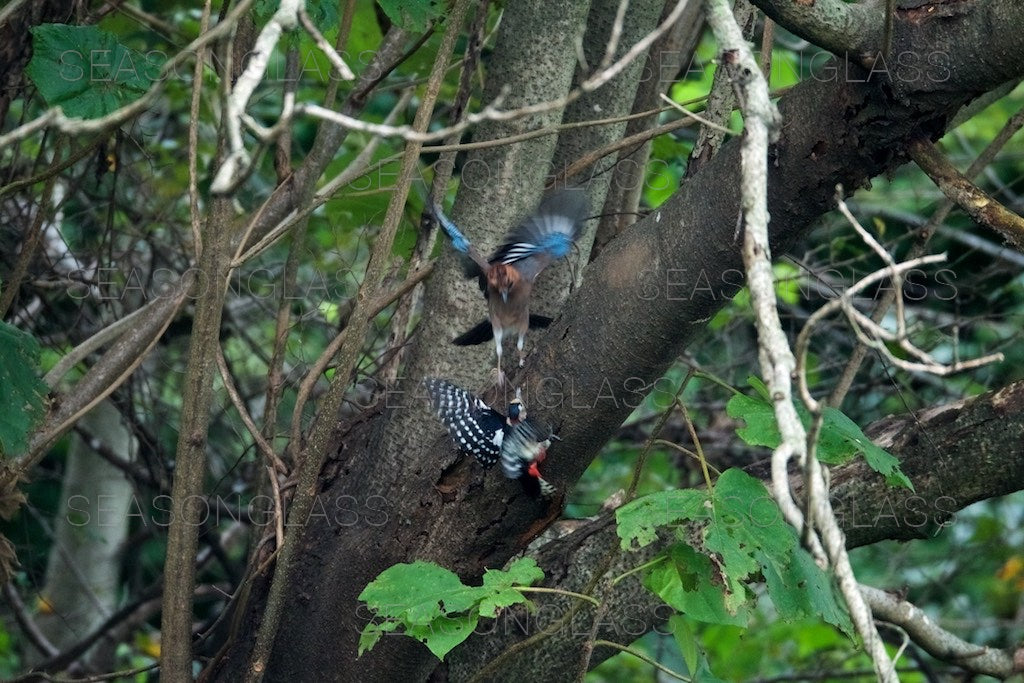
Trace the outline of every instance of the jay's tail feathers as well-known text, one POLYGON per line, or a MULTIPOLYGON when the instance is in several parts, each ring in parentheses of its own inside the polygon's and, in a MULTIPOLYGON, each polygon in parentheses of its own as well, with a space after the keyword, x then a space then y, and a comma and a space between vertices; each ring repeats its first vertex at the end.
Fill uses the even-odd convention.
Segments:
MULTIPOLYGON (((493 328, 490 320, 485 319, 472 328, 468 331, 452 340, 453 345, 463 346, 477 345, 493 339, 493 328)), ((546 316, 534 314, 529 315, 529 329, 543 329, 548 327, 554 319, 546 316)))

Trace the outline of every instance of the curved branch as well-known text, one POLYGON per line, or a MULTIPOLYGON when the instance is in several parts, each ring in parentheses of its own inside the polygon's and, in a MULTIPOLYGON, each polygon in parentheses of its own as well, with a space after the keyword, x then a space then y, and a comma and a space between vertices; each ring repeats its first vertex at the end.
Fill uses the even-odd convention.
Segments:
POLYGON ((895 624, 904 630, 913 642, 938 660, 956 664, 971 672, 1004 679, 1021 670, 1015 663, 1016 656, 1021 656, 1021 650, 1004 650, 974 644, 963 640, 942 628, 915 605, 894 595, 870 586, 861 586, 861 590, 876 618, 895 624))
POLYGON ((801 2, 797 0, 751 0, 751 2, 777 23, 793 33, 841 57, 851 56, 857 57, 878 51, 882 47, 884 25, 882 7, 869 3, 848 4, 840 0, 817 0, 813 2, 801 2))

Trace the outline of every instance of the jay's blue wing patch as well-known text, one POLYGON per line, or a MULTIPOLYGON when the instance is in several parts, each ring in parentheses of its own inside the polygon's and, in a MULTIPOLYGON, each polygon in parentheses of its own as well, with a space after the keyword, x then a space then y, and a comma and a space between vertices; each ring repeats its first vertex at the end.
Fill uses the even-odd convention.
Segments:
POLYGON ((451 220, 445 215, 437 204, 432 204, 433 213, 441 226, 450 239, 454 248, 461 253, 468 254, 471 244, 465 236, 451 220))
POLYGON ((517 227, 508 234, 503 245, 497 250, 491 260, 508 264, 539 255, 547 262, 565 257, 570 251, 573 243, 578 239, 589 210, 589 205, 585 192, 579 188, 569 188, 551 194, 544 198, 538 208, 517 227))

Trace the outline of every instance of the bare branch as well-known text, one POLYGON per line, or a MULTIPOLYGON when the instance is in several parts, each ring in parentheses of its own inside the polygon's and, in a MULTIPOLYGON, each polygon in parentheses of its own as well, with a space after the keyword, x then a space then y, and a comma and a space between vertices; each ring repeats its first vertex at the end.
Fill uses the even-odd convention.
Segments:
POLYGON ((305 30, 310 34, 317 46, 327 57, 341 78, 345 80, 351 80, 355 79, 355 75, 335 49, 327 41, 317 28, 309 16, 307 11, 304 6, 300 6, 298 13, 299 20, 305 30))
POLYGON ((1000 234, 1020 251, 1024 251, 1024 219, 1011 211, 972 183, 970 179, 960 172, 941 154, 934 144, 925 139, 918 139, 910 145, 909 150, 911 157, 948 198, 959 206, 977 222, 990 228, 1000 234))
POLYGON ((941 661, 950 662, 976 674, 982 674, 1004 679, 1021 670, 1015 663, 1016 658, 1024 658, 1024 653, 1019 649, 1002 650, 965 641, 940 627, 937 623, 915 605, 892 594, 870 586, 862 585, 860 589, 876 618, 892 623, 900 627, 914 643, 941 661))
MULTIPOLYGON (((219 194, 229 191, 236 181, 240 164, 248 165, 249 157, 244 148, 241 129, 243 116, 248 102, 264 75, 272 52, 283 33, 297 26, 300 0, 282 0, 277 10, 261 31, 249 56, 245 69, 235 82, 227 99, 224 120, 227 129, 229 150, 220 167, 211 185, 211 192, 219 194)), ((283 112, 280 121, 286 121, 283 112)))
POLYGON ((763 374, 773 399, 775 414, 782 440, 772 457, 773 491, 788 522, 799 530, 803 529, 817 561, 823 563, 822 545, 836 575, 854 624, 872 659, 879 679, 887 682, 899 680, 858 588, 844 545, 844 539, 828 500, 826 481, 813 454, 808 452, 807 435, 793 404, 791 380, 796 363, 778 314, 769 242, 767 199, 767 165, 769 140, 778 136, 779 114, 770 100, 768 86, 726 2, 722 0, 706 0, 708 19, 719 45, 722 65, 730 71, 744 115, 746 131, 742 151, 742 212, 745 229, 743 253, 758 334, 759 356, 763 374), (811 519, 806 522, 793 502, 788 477, 788 462, 794 456, 809 476, 807 495, 811 519), (820 544, 810 531, 813 526, 821 536, 820 544))

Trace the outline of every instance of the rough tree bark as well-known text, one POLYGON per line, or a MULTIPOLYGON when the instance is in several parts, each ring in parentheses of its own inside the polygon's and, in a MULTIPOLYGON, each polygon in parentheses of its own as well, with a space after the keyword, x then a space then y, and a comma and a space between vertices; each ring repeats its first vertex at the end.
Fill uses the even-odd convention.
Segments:
MULTIPOLYGON (((338 458, 325 469, 319 507, 304 529, 304 555, 294 581, 269 672, 270 679, 423 680, 436 662, 423 647, 406 638, 386 638, 362 660, 355 659, 358 632, 368 616, 355 599, 367 582, 392 563, 418 558, 435 560, 469 580, 506 561, 542 529, 546 509, 491 472, 485 476, 469 461, 454 463, 450 445, 409 381, 390 394, 384 410, 340 431, 338 458)), ((530 410, 554 424, 564 441, 553 447, 544 475, 562 487, 571 486, 647 390, 743 282, 737 235, 738 189, 734 186, 740 146, 734 139, 666 203, 611 243, 586 270, 583 285, 570 296, 561 316, 540 339, 525 371, 512 377, 513 385, 523 385, 530 410)), ((942 83, 893 85, 884 72, 871 73, 838 60, 791 90, 780 102, 785 128, 771 160, 770 203, 774 252, 780 255, 806 232, 812 221, 833 206, 836 183, 852 191, 876 175, 904 163, 906 145, 917 136, 937 138, 960 107, 1004 81, 1024 75, 1024 8, 1009 0, 961 3, 954 17, 899 13, 893 43, 924 56, 940 44, 952 62, 942 83), (981 32, 992 32, 983 43, 958 42, 981 32), (999 46, 997 54, 976 49, 981 44, 999 46)), ((481 377, 473 369, 487 366, 490 350, 467 355, 446 345, 454 326, 478 319, 484 307, 457 280, 455 259, 445 255, 425 294, 427 317, 411 353, 410 377, 441 371, 459 381, 481 377)), ((496 220, 528 204, 517 192, 538 186, 534 175, 528 183, 517 173, 541 161, 521 158, 513 166, 498 166, 501 185, 486 192, 469 186, 466 174, 454 214, 477 230, 487 219, 493 224, 479 233, 489 240, 503 229, 496 220)), ((266 577, 257 577, 252 587, 253 599, 220 674, 227 681, 245 659, 249 631, 257 619, 266 577)), ((530 7, 538 22, 518 25, 532 31, 531 45, 560 50, 579 24, 568 27, 539 7, 530 7), (544 39, 556 23, 558 38, 544 39)), ((514 13, 519 3, 507 7, 504 22, 526 21, 514 13)), ((537 59, 550 71, 549 51, 537 59)))
MULTIPOLYGON (((915 484, 915 492, 890 487, 860 459, 833 470, 831 497, 850 549, 887 539, 904 540, 933 537, 955 522, 956 512, 977 501, 1024 489, 1024 382, 1018 382, 1003 389, 920 412, 913 416, 888 417, 869 426, 865 431, 875 442, 901 459, 901 467, 915 484)), ((545 544, 534 556, 547 575, 544 584, 578 592, 591 580, 595 567, 618 542, 611 510, 589 521, 577 523, 569 534, 545 544)), ((450 681, 465 681, 505 649, 546 627, 565 612, 569 605, 565 598, 544 596, 533 615, 515 609, 479 626, 476 634, 451 654, 446 662, 450 681)), ((539 681, 569 681, 578 673, 579 651, 591 628, 594 611, 588 608, 577 612, 571 622, 551 637, 506 661, 492 680, 521 679, 524 673, 539 681)), ((601 624, 597 637, 626 645, 650 630, 659 628, 673 612, 643 586, 635 576, 619 582, 605 598, 610 607, 601 624)), ((608 571, 608 576, 618 576, 666 548, 666 538, 638 552, 621 553, 608 571)), ((595 648, 591 667, 618 652, 610 648, 595 648)), ((749 472, 766 480, 770 477, 768 461, 747 468, 749 472)))

